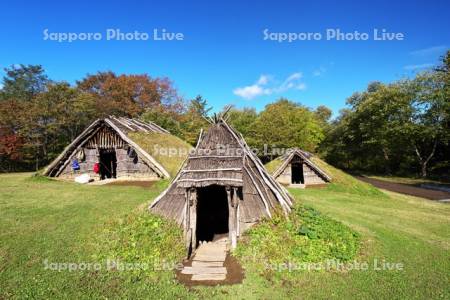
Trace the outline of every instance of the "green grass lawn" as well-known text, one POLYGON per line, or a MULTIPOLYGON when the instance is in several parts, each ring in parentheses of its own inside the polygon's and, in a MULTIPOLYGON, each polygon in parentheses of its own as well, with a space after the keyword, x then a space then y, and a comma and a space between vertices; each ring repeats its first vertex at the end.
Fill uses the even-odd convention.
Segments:
MULTIPOLYGON (((394 263, 403 263, 403 271, 374 270, 372 266, 366 271, 300 271, 268 273, 251 259, 242 259, 247 274, 244 283, 239 285, 188 289, 178 284, 170 271, 129 276, 116 271, 61 271, 45 270, 44 260, 51 262, 94 262, 106 253, 102 248, 112 249, 112 253, 124 258, 145 259, 169 255, 173 258, 179 257, 179 245, 171 238, 177 235, 176 230, 157 219, 146 215, 142 210, 165 186, 166 182, 158 183, 149 189, 119 186, 84 186, 50 180, 25 174, 0 174, 0 298, 148 298, 160 299, 209 298, 257 299, 316 298, 328 298, 450 299, 450 205, 391 193, 385 193, 343 177, 338 177, 335 183, 323 189, 290 190, 298 202, 313 207, 329 217, 342 222, 360 235, 361 247, 355 260, 372 264, 374 259, 394 263), (156 245, 162 245, 160 250, 156 245)), ((284 245, 277 245, 281 251, 284 245)))

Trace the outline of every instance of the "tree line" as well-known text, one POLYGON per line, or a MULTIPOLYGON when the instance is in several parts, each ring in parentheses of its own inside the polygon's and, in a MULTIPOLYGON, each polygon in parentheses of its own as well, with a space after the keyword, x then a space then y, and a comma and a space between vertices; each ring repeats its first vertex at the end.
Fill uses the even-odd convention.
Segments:
MULTIPOLYGON (((449 164, 449 52, 438 67, 421 73, 414 77, 387 84, 379 82, 370 83, 365 91, 356 93, 347 99, 347 108, 342 110, 337 118, 331 119, 332 113, 330 109, 322 105, 312 109, 283 97, 265 106, 259 113, 253 108, 240 109, 232 107, 227 116, 230 124, 242 133, 248 143, 265 162, 283 153, 277 150, 296 147, 319 154, 335 166, 352 171, 427 176, 430 170, 433 175, 448 174, 449 164)), ((118 75, 112 72, 100 72, 88 75, 73 85, 49 79, 42 67, 35 65, 20 65, 6 68, 0 92, 0 171, 34 170, 45 166, 93 120, 111 115, 132 117, 155 122, 191 144, 196 142, 200 129, 208 127, 207 117, 212 113, 212 109, 202 95, 190 100, 183 99, 168 78, 152 78, 146 74, 132 75, 118 75)))
POLYGON ((323 154, 329 162, 341 168, 368 172, 404 175, 418 175, 425 177, 431 172, 436 176, 449 176, 450 162, 450 150, 449 146, 450 130, 450 51, 448 51, 436 68, 419 73, 413 78, 404 79, 388 84, 377 82, 370 83, 365 91, 356 93, 347 99, 348 108, 342 110, 337 118, 331 122, 326 137, 320 145, 323 154))
POLYGON ((0 171, 10 171, 39 169, 47 164, 91 122, 96 119, 111 115, 138 117, 150 108, 160 107, 166 110, 175 112, 183 108, 180 100, 170 80, 166 78, 152 78, 145 74, 141 75, 117 75, 112 72, 101 72, 87 76, 72 86, 65 82, 57 82, 49 79, 42 67, 38 65, 19 65, 6 68, 0 91, 0 171))
MULTIPOLYGON (((38 170, 46 165, 53 159, 78 135, 94 120, 112 115, 138 118, 144 121, 153 121, 181 138, 194 145, 201 129, 209 126, 207 119, 212 109, 202 95, 190 100, 181 99, 169 78, 152 78, 146 74, 134 75, 118 75, 112 72, 100 72, 88 75, 74 85, 49 79, 41 65, 17 65, 6 68, 0 91, 0 171, 38 170)), ((278 147, 289 147, 300 146, 313 152, 324 137, 323 125, 327 121, 316 117, 316 113, 308 108, 286 99, 281 99, 267 106, 265 110, 258 114, 255 109, 247 108, 241 110, 233 108, 230 113, 230 122, 247 137, 251 146, 262 149, 259 145, 268 144, 278 147)), ((322 112, 321 118, 332 116, 330 110, 322 106, 317 110, 322 112)))

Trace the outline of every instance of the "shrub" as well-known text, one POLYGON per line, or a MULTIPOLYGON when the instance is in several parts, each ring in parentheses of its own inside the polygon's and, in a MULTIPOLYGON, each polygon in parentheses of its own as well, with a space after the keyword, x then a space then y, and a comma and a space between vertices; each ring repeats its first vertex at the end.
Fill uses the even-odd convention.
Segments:
POLYGON ((332 259, 343 262, 349 261, 355 257, 359 248, 359 235, 347 226, 324 215, 312 208, 297 204, 287 220, 284 216, 277 216, 272 219, 263 221, 248 231, 234 254, 243 262, 244 266, 267 264, 281 264, 292 263, 296 264, 307 263, 317 263, 332 259))

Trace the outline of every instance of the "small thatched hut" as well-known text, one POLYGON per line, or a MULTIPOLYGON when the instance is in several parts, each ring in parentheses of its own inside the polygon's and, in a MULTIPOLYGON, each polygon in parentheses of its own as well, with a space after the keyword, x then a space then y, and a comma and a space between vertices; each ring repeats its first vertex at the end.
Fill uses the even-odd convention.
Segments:
POLYGON ((221 118, 213 123, 204 135, 201 132, 196 148, 189 156, 181 169, 170 185, 150 206, 151 211, 172 219, 184 228, 187 249, 189 253, 197 247, 200 241, 211 241, 216 237, 224 234, 228 235, 232 248, 236 246, 238 236, 250 226, 263 218, 270 218, 276 210, 283 211, 286 215, 290 212, 292 203, 287 191, 274 180, 266 171, 260 161, 247 145, 243 138, 221 118))
POLYGON ((189 145, 154 123, 144 122, 134 119, 110 116, 110 117, 96 120, 89 126, 76 138, 64 150, 44 171, 44 175, 64 179, 71 179, 82 174, 89 174, 91 178, 100 180, 108 178, 142 179, 149 180, 164 178, 169 178, 175 175, 191 148, 189 145), (159 153, 161 148, 170 146, 179 149, 184 149, 186 153, 178 152, 172 157, 164 156, 168 152, 159 153))
POLYGON ((331 177, 321 169, 311 160, 312 154, 297 148, 288 150, 285 154, 270 162, 266 166, 267 169, 279 183, 293 187, 298 187, 303 188, 308 186, 325 184, 331 181, 331 177))

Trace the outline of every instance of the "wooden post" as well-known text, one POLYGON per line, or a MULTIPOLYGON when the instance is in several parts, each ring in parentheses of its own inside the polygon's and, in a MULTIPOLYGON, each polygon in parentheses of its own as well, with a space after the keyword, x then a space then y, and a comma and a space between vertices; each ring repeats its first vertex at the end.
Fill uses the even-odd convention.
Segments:
POLYGON ((196 212, 197 208, 197 194, 195 188, 189 188, 191 189, 186 189, 185 194, 185 208, 184 225, 184 229, 185 245, 188 255, 188 256, 195 250, 196 244, 196 220, 197 216, 196 212))
POLYGON ((237 220, 236 213, 237 209, 236 196, 234 192, 229 185, 228 187, 227 185, 226 189, 228 201, 229 217, 228 227, 229 231, 229 240, 231 245, 231 249, 235 249, 237 244, 237 220))
POLYGON ((190 193, 189 189, 185 189, 185 196, 184 215, 184 230, 185 246, 187 250, 188 253, 189 251, 191 241, 190 230, 190 213, 189 215, 190 210, 189 201, 190 197, 190 193))
POLYGON ((239 196, 237 187, 233 187, 233 192, 234 198, 236 205, 236 234, 238 238, 240 235, 240 207, 239 205, 241 200, 242 200, 239 196))
POLYGON ((190 241, 190 245, 192 249, 192 251, 194 251, 197 243, 196 236, 197 211, 197 192, 195 188, 191 188, 189 194, 190 195, 188 204, 189 214, 189 219, 190 241))

